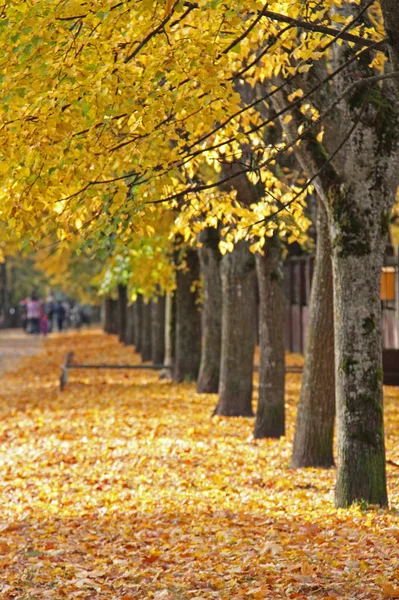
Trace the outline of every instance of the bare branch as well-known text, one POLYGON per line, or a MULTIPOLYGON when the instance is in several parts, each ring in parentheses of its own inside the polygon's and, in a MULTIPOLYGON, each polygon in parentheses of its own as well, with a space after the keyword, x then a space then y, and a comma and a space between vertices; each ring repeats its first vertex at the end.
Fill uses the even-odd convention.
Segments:
MULTIPOLYGON (((279 22, 290 24, 299 28, 320 33, 350 42, 365 47, 374 47, 375 41, 351 34, 344 31, 340 31, 334 28, 309 22, 294 18, 267 10, 262 13, 272 20, 279 22)), ((385 44, 387 40, 383 40, 385 44)))
POLYGON ((148 33, 142 41, 138 45, 133 52, 124 59, 125 64, 129 62, 138 55, 138 54, 147 43, 154 37, 163 31, 164 28, 173 16, 175 8, 179 1, 177 0, 174 4, 170 12, 161 22, 155 29, 148 33))

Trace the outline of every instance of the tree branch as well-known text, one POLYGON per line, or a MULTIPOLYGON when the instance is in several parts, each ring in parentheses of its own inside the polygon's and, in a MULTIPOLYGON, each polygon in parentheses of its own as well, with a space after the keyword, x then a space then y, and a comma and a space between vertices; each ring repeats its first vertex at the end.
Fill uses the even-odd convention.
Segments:
MULTIPOLYGON (((294 18, 267 10, 262 11, 264 15, 272 20, 279 22, 290 24, 299 28, 314 32, 323 33, 329 36, 331 36, 365 47, 374 47, 375 41, 360 37, 343 31, 341 32, 334 28, 309 22, 294 18)), ((383 40, 385 44, 387 40, 383 40)))

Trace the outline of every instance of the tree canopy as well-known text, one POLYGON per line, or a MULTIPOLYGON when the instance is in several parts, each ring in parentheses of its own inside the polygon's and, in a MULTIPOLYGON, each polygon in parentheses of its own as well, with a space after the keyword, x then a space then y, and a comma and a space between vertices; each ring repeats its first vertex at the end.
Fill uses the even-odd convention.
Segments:
MULTIPOLYGON (((241 222, 241 237, 248 231, 264 243, 265 228, 276 227, 276 220, 266 218, 273 213, 291 213, 302 232, 308 227, 302 216, 305 178, 301 174, 285 176, 273 167, 277 155, 288 150, 284 135, 270 143, 264 131, 273 126, 276 115, 270 113, 270 97, 275 91, 273 79, 280 75, 295 88, 284 111, 289 121, 291 106, 299 107, 303 114, 302 134, 312 123, 322 140, 321 117, 301 88, 301 76, 331 51, 331 41, 349 39, 354 54, 384 39, 378 4, 369 13, 369 28, 345 16, 342 1, 332 0, 324 3, 276 2, 203 1, 195 2, 54 2, 35 0, 23 3, 9 2, 4 6, 0 26, 2 86, 5 91, 0 104, 1 144, 2 214, 12 233, 38 241, 50 233, 60 240, 116 234, 128 238, 159 218, 155 203, 162 203, 162 210, 179 207, 183 230, 200 214, 205 225, 237 219, 241 222), (241 169, 256 181, 261 177, 264 185, 255 209, 234 205, 234 194, 214 190, 220 178, 221 161, 233 158, 239 162, 241 169)), ((382 67, 384 56, 380 51, 373 59, 376 70, 382 67)), ((226 240, 228 250, 234 240, 226 240)), ((194 231, 201 226, 197 220, 194 231)))

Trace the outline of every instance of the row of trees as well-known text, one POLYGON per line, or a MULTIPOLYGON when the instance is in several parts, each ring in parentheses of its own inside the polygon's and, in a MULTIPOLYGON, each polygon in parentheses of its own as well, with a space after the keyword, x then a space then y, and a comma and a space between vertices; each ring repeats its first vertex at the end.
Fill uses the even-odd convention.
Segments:
POLYGON ((336 397, 339 450, 336 504, 343 507, 359 499, 382 505, 387 504, 383 423, 379 282, 389 219, 397 188, 399 47, 396 39, 399 11, 394 0, 304 2, 292 0, 288 3, 236 0, 143 2, 62 2, 38 1, 5 5, 0 32, 4 94, 0 107, 3 134, 0 142, 1 210, 7 241, 46 246, 60 255, 72 246, 107 261, 102 289, 125 284, 147 297, 176 287, 175 378, 181 380, 198 368, 200 319, 196 301, 199 267, 203 277, 204 344, 198 385, 219 390, 218 414, 250 414, 251 384, 257 289, 259 294, 260 390, 255 436, 283 434, 282 255, 291 241, 308 244, 310 221, 317 230, 317 260, 305 368, 292 463, 298 467, 317 454, 320 464, 331 465, 332 416, 336 397))

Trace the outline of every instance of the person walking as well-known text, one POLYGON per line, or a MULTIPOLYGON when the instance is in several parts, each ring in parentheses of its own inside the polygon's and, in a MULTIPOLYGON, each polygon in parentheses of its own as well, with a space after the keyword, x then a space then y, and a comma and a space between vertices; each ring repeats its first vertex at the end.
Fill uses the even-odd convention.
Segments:
POLYGON ((57 304, 56 308, 57 324, 59 332, 63 331, 65 322, 66 312, 65 308, 62 302, 60 300, 57 304))
POLYGON ((27 332, 31 334, 40 334, 40 320, 42 313, 42 304, 37 295, 36 292, 33 292, 27 302, 27 319, 28 323, 27 332))
POLYGON ((49 319, 47 313, 44 311, 42 311, 42 314, 40 318, 40 331, 43 336, 47 335, 49 331, 49 319))

